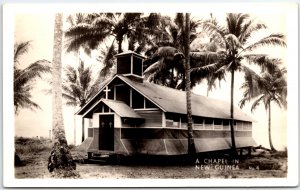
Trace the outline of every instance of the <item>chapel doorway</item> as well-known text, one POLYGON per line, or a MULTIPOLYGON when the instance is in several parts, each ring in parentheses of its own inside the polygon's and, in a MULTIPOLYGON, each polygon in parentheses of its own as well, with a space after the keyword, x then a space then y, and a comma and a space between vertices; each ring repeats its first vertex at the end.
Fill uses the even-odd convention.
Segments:
POLYGON ((114 116, 113 114, 111 115, 100 115, 99 118, 99 150, 106 150, 113 151, 114 149, 114 116))

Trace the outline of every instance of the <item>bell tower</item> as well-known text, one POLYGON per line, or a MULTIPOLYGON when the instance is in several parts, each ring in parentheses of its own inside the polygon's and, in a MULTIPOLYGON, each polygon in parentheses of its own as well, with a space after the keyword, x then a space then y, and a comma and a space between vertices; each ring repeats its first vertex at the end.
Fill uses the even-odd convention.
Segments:
POLYGON ((132 51, 128 51, 116 55, 115 57, 117 58, 117 74, 118 74, 129 77, 129 78, 141 81, 143 80, 143 60, 146 58, 132 51))

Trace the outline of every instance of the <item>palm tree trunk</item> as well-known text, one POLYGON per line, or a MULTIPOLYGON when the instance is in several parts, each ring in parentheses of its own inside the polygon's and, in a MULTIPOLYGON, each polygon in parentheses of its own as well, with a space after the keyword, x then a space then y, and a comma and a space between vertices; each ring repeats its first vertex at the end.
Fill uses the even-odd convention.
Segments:
POLYGON ((269 102, 268 113, 269 111, 268 116, 269 116, 268 119, 268 127, 269 141, 270 147, 272 151, 276 151, 276 150, 273 145, 271 135, 271 102, 269 102))
POLYGON ((62 18, 62 13, 58 13, 55 15, 54 36, 53 59, 52 66, 53 66, 52 70, 52 74, 53 86, 52 84, 53 91, 52 96, 53 100, 52 104, 53 108, 52 115, 52 124, 54 139, 54 145, 52 149, 51 154, 48 161, 48 168, 49 172, 55 171, 58 169, 68 170, 72 170, 76 167, 74 163, 68 147, 63 124, 62 103, 62 91, 61 64, 62 42, 63 33, 62 28, 63 23, 62 18))
POLYGON ((118 40, 117 43, 118 41, 118 53, 122 53, 122 40, 118 40))
POLYGON ((189 13, 186 13, 186 23, 185 42, 185 53, 186 73, 186 92, 187 112, 187 118, 188 124, 187 122, 188 132, 188 152, 189 154, 193 154, 197 151, 195 151, 195 147, 193 135, 192 116, 191 97, 191 90, 190 71, 190 59, 189 54, 190 49, 189 44, 190 26, 189 13))
POLYGON ((237 154, 235 141, 234 128, 234 105, 233 107, 234 103, 234 71, 232 68, 231 73, 231 94, 230 111, 230 115, 231 119, 230 126, 231 136, 231 140, 232 148, 231 146, 232 156, 235 157, 237 156, 237 154))

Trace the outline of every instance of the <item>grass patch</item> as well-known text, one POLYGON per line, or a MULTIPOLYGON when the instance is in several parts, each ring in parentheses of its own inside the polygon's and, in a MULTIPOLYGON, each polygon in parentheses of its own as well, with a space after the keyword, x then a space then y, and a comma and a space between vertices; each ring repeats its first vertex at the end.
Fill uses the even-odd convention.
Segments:
POLYGON ((29 138, 19 137, 15 137, 15 152, 19 155, 26 155, 30 154, 39 153, 45 151, 50 151, 53 145, 51 140, 50 139, 40 138, 29 138))
POLYGON ((280 170, 281 166, 278 162, 279 161, 267 158, 262 158, 262 157, 260 158, 253 158, 246 160, 239 164, 240 169, 248 169, 252 168, 262 170, 280 170))

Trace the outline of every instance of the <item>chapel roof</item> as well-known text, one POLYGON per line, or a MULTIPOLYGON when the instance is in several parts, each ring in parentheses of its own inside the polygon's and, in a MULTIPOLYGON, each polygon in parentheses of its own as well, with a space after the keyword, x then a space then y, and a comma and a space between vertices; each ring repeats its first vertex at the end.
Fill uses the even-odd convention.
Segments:
MULTIPOLYGON (((102 87, 98 94, 105 88, 103 87, 110 83, 117 78, 121 79, 121 80, 140 93, 144 96, 151 101, 163 111, 172 113, 185 114, 187 113, 186 108, 186 92, 179 90, 163 86, 146 81, 142 82, 137 82, 127 77, 120 75, 116 75, 102 87)), ((224 101, 192 93, 191 95, 192 113, 194 116, 198 116, 214 118, 226 119, 230 119, 230 104, 224 101)), ((234 107, 234 119, 244 121, 253 121, 255 120, 245 113, 237 107, 234 107)), ((82 115, 87 111, 87 107, 92 107, 95 103, 95 101, 90 101, 75 114, 82 115)), ((93 99, 98 97, 96 95, 93 99)))

